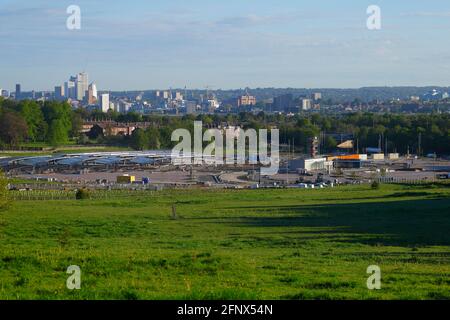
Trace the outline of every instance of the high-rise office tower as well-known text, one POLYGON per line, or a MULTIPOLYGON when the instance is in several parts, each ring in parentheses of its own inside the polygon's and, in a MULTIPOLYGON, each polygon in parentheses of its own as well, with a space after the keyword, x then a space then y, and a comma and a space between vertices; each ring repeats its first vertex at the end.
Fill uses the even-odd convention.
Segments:
POLYGON ((97 99, 98 97, 98 93, 97 88, 95 83, 91 83, 90 88, 92 89, 93 97, 97 99))
POLYGON ((95 83, 91 83, 89 86, 87 96, 87 103, 91 105, 96 103, 98 99, 98 95, 96 85, 95 83))
POLYGON ((80 73, 76 76, 76 86, 75 84, 76 92, 76 98, 78 101, 82 101, 84 98, 88 89, 88 74, 84 72, 80 73))
POLYGON ((65 91, 64 93, 65 87, 63 86, 55 86, 55 90, 54 95, 56 100, 63 100, 65 95, 65 91))
POLYGON ((76 77, 72 77, 74 76, 70 77, 69 81, 65 82, 65 94, 67 98, 73 99, 77 99, 76 92, 76 77))
POLYGON ((21 97, 21 86, 20 84, 16 84, 15 97, 16 99, 20 99, 21 97))
POLYGON ((75 97, 75 82, 68 80, 70 81, 65 82, 65 88, 66 96, 71 99, 74 99, 75 97))

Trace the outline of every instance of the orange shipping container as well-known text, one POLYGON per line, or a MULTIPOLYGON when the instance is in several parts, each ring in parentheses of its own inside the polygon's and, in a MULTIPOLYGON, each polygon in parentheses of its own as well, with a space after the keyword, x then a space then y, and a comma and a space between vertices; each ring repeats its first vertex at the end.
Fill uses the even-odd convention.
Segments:
POLYGON ((348 155, 338 156, 338 159, 343 160, 360 160, 360 155, 358 154, 351 154, 353 155, 348 155))

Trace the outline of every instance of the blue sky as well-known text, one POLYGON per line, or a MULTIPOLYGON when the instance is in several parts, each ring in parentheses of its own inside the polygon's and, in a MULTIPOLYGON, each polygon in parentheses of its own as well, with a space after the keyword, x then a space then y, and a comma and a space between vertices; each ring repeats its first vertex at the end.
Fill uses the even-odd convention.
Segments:
POLYGON ((72 74, 86 70, 100 90, 146 89, 176 87, 203 88, 207 85, 217 88, 272 87, 304 87, 308 88, 413 85, 450 85, 450 0, 317 0, 313 1, 291 0, 130 0, 126 1, 88 0, 0 0, 0 88, 12 89, 15 83, 21 82, 23 90, 46 90, 62 83, 72 74), (371 4, 380 5, 382 12, 382 30, 370 31, 366 28, 367 8, 371 4), (66 9, 71 3, 81 7, 81 30, 69 31, 66 27, 66 9))

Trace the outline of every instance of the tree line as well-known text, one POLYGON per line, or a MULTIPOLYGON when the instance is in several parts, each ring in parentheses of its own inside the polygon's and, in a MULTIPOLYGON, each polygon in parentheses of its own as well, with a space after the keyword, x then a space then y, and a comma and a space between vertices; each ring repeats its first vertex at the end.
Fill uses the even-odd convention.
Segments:
POLYGON ((335 137, 341 134, 351 135, 362 153, 366 147, 381 147, 389 152, 398 152, 450 154, 450 114, 417 114, 369 113, 333 114, 317 113, 306 115, 299 114, 293 115, 260 113, 256 114, 245 112, 239 114, 187 115, 182 116, 146 115, 135 113, 121 114, 114 112, 103 113, 98 111, 89 112, 84 109, 73 110, 68 103, 52 101, 40 102, 26 100, 22 101, 5 100, 0 98, 0 148, 10 148, 19 146, 25 142, 41 142, 56 146, 67 144, 71 139, 80 144, 102 144, 131 147, 137 150, 156 149, 171 149, 175 143, 171 141, 171 134, 175 129, 184 128, 193 132, 193 121, 202 121, 205 129, 229 125, 257 129, 270 129, 275 127, 280 130, 280 143, 293 146, 297 152, 307 152, 310 138, 319 136, 321 143, 321 151, 326 152, 333 152, 341 141, 335 137), (126 123, 135 122, 147 122, 151 125, 146 129, 136 129, 131 136, 111 136, 97 127, 85 135, 80 132, 84 120, 109 120, 126 123))
POLYGON ((152 126, 147 129, 138 129, 129 137, 124 137, 125 144, 137 150, 154 149, 170 149, 175 144, 171 140, 171 134, 175 129, 182 128, 188 129, 192 134, 194 121, 203 121, 204 129, 222 127, 227 125, 258 129, 270 129, 275 127, 280 130, 280 143, 294 147, 297 152, 308 152, 311 137, 318 137, 321 143, 321 151, 329 153, 336 151, 337 145, 342 142, 339 138, 340 134, 352 137, 355 147, 352 151, 364 152, 367 147, 381 147, 382 151, 403 153, 425 153, 450 154, 450 114, 395 114, 357 113, 337 115, 324 114, 300 115, 290 116, 282 114, 272 114, 262 113, 256 114, 243 112, 239 114, 218 115, 198 115, 172 116, 129 114, 116 117, 112 114, 102 114, 103 120, 110 119, 121 122, 150 122, 152 126))
POLYGON ((69 139, 78 135, 80 131, 82 123, 82 116, 72 111, 71 106, 65 102, 58 102, 54 101, 40 102, 25 100, 17 102, 12 100, 6 100, 0 99, 0 147, 7 148, 19 146, 22 142, 44 142, 54 146, 63 145, 68 143, 69 139))

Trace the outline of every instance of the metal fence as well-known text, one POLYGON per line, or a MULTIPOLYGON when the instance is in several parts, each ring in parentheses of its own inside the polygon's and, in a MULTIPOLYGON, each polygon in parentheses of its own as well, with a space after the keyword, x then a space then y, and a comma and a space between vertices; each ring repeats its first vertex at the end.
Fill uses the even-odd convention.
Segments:
POLYGON ((426 184, 441 182, 441 181, 435 178, 427 179, 418 179, 410 178, 390 177, 380 177, 376 179, 378 182, 388 184, 409 184, 413 185, 426 184))
MULTIPOLYGON (((25 201, 33 201, 70 200, 76 200, 76 190, 24 190, 22 191, 10 191, 10 196, 12 200, 25 201)), ((89 195, 88 199, 95 200, 121 199, 133 197, 153 197, 156 191, 144 190, 89 190, 89 195)))

